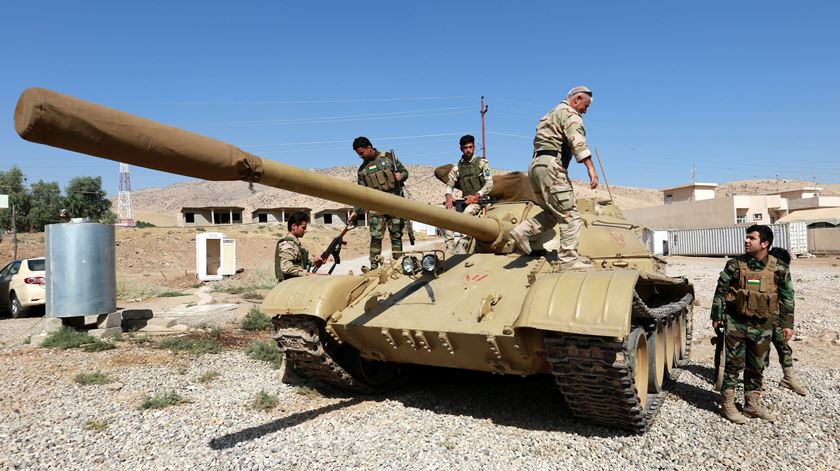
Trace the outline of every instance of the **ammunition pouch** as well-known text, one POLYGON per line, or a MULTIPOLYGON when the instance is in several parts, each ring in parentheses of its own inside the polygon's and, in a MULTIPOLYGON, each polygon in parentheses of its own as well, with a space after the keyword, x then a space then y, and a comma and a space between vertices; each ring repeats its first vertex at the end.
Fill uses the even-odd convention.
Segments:
POLYGON ((775 271, 776 259, 770 255, 767 263, 761 271, 751 271, 744 260, 739 260, 739 268, 740 274, 737 287, 732 287, 725 300, 734 303, 735 313, 743 316, 764 319, 774 319, 778 311, 778 300, 777 287, 775 281, 775 271))

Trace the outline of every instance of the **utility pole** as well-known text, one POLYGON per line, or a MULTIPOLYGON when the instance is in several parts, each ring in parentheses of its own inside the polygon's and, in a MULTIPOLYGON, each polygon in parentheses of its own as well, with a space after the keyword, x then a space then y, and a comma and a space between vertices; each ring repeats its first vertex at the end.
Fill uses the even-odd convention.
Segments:
POLYGON ((485 123, 485 115, 488 109, 488 108, 485 104, 484 100, 484 96, 481 96, 481 108, 480 113, 481 111, 482 135, 482 158, 486 160, 486 144, 485 123))
POLYGON ((132 217, 131 200, 131 185, 128 164, 120 163, 120 165, 118 199, 118 217, 116 225, 130 227, 135 227, 135 222, 132 217))
POLYGON ((13 233, 13 260, 17 260, 17 250, 18 242, 17 238, 16 219, 16 212, 14 202, 11 202, 11 222, 13 233))
POLYGON ((695 165, 696 164, 692 163, 691 176, 692 185, 696 184, 695 183, 695 165))

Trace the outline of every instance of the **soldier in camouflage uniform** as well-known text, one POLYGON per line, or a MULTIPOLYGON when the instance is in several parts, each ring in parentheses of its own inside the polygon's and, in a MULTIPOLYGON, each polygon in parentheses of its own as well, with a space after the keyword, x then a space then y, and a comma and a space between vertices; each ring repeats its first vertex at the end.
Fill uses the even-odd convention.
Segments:
MULTIPOLYGON (((807 395, 807 390, 799 381, 795 372, 793 364, 793 353, 789 342, 784 341, 783 329, 779 324, 778 319, 774 324, 772 339, 772 343, 778 355, 779 362, 783 369, 783 377, 780 382, 780 386, 787 388, 803 396, 807 395)), ((790 266, 791 256, 789 252, 783 248, 777 247, 772 247, 768 253, 773 256, 786 265, 790 266)))
POLYGON ((746 415, 772 421, 776 418, 765 409, 760 400, 763 373, 767 360, 775 322, 781 327, 784 342, 790 341, 794 333, 794 294, 788 266, 768 253, 773 240, 773 234, 769 227, 764 225, 753 225, 746 229, 745 254, 729 260, 720 275, 712 304, 711 317, 715 330, 720 323, 725 323, 725 347, 726 363, 721 393, 722 415, 733 423, 742 424, 746 422, 746 415), (740 371, 744 369, 744 383, 745 397, 743 413, 739 412, 734 401, 734 394, 740 371))
MULTIPOLYGON (((399 195, 400 183, 408 179, 408 171, 398 159, 392 154, 378 151, 366 137, 360 136, 353 141, 353 148, 363 161, 358 170, 357 184, 399 195)), ((405 223, 403 219, 390 216, 386 214, 370 211, 368 222, 371 235, 370 250, 370 257, 371 269, 376 269, 380 265, 383 238, 386 230, 389 232, 392 251, 392 258, 396 259, 402 256, 402 239, 405 223)), ((350 216, 351 220, 355 220, 358 214, 363 212, 363 208, 356 208, 350 216)))
POLYGON ((587 87, 579 86, 570 90, 565 100, 541 118, 536 127, 533 158, 529 167, 529 179, 543 211, 535 217, 524 220, 510 233, 521 252, 527 254, 531 253, 530 240, 557 224, 560 230, 560 249, 558 256, 562 267, 573 269, 591 267, 589 263, 581 260, 577 251, 580 226, 580 218, 567 169, 573 155, 578 162, 586 166, 592 190, 598 186, 598 178, 586 140, 582 117, 586 112, 592 100, 592 93, 587 87))
POLYGON ((467 205, 463 212, 464 214, 477 215, 483 207, 477 202, 483 197, 487 196, 493 188, 493 181, 490 167, 486 160, 475 155, 475 138, 471 135, 464 135, 459 142, 462 155, 458 163, 450 171, 445 196, 445 204, 447 209, 453 209, 454 199, 452 194, 456 186, 460 189, 467 205))
POLYGON ((308 252, 301 244, 300 239, 305 235, 310 219, 309 215, 301 210, 290 215, 286 225, 290 234, 279 240, 276 246, 275 253, 275 275, 279 283, 286 279, 303 276, 314 275, 308 271, 311 262, 308 252))

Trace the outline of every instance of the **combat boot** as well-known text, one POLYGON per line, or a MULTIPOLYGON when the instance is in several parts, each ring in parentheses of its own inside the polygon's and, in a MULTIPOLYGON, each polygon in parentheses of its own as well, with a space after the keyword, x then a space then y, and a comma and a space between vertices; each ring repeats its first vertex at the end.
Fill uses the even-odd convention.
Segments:
POLYGON ((521 227, 521 225, 519 225, 510 232, 510 235, 513 240, 521 253, 528 255, 531 253, 530 241, 528 236, 521 227))
POLYGON ((721 392, 721 415, 731 422, 739 425, 747 422, 747 418, 737 410, 734 400, 734 389, 727 389, 722 391, 721 392))
POLYGON ((593 267, 592 263, 588 259, 583 257, 579 257, 579 258, 573 261, 566 264, 565 265, 564 269, 572 271, 576 271, 592 269, 593 267))
POLYGON ((762 419, 771 422, 775 421, 776 417, 769 412, 764 406, 761 401, 761 395, 760 391, 750 391, 745 393, 745 404, 743 410, 743 414, 749 416, 762 419))
POLYGON ((802 396, 807 396, 808 391, 798 380, 794 372, 793 367, 783 368, 784 375, 779 384, 783 387, 787 388, 802 396))

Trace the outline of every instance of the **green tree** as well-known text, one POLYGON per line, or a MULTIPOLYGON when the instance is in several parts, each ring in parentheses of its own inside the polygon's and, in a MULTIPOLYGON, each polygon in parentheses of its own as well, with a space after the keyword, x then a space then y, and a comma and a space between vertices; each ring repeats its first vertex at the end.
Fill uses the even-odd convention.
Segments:
POLYGON ((110 201, 106 198, 106 194, 102 187, 101 177, 75 177, 69 181, 65 191, 65 195, 62 206, 67 209, 68 213, 71 218, 88 218, 92 221, 99 221, 108 215, 111 205, 110 201))
POLYGON ((39 180, 38 182, 31 185, 30 194, 31 208, 29 214, 29 218, 35 231, 43 231, 45 225, 58 222, 58 213, 61 206, 61 196, 59 186, 57 182, 46 182, 39 180))
POLYGON ((13 165, 9 171, 0 171, 0 194, 4 194, 9 196, 9 209, 0 211, 0 228, 7 230, 11 229, 11 219, 12 213, 11 208, 14 204, 16 216, 15 219, 18 231, 27 231, 29 228, 29 222, 30 200, 28 190, 23 186, 26 179, 20 168, 13 165))

